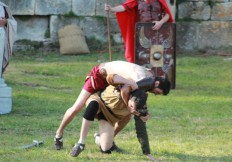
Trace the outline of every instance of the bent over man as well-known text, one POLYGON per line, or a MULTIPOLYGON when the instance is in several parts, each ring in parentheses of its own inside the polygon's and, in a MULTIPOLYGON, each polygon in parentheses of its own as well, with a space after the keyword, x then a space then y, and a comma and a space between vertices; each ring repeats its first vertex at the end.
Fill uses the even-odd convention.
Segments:
MULTIPOLYGON (((145 68, 136 64, 123 61, 114 61, 110 62, 103 63, 94 67, 91 72, 86 78, 85 83, 81 92, 73 106, 66 111, 61 123, 59 127, 56 132, 55 141, 55 145, 57 150, 61 149, 63 145, 63 132, 65 128, 72 120, 79 111, 83 108, 85 103, 90 96, 90 95, 102 90, 109 85, 117 85, 115 84, 129 85, 131 91, 138 89, 137 81, 140 81, 147 78, 151 78, 151 81, 147 82, 148 81, 139 83, 143 86, 138 88, 145 88, 145 92, 146 91, 156 94, 158 90, 156 86, 157 82, 155 80, 156 78, 151 70, 145 68)), ((166 79, 165 86, 162 86, 164 84, 159 85, 163 87, 161 93, 164 95, 168 94, 170 89, 170 82, 166 79)))
MULTIPOLYGON (((140 90, 136 90, 132 92, 129 98, 128 102, 125 103, 125 101, 122 97, 122 93, 128 93, 123 91, 125 87, 121 89, 110 85, 104 91, 100 93, 96 93, 89 98, 87 102, 87 107, 82 120, 82 125, 80 134, 80 138, 73 148, 70 154, 72 156, 77 156, 84 150, 85 146, 85 140, 95 117, 99 120, 99 136, 97 133, 95 136, 95 140, 99 147, 102 153, 110 153, 115 150, 115 145, 113 141, 115 134, 114 128, 116 123, 128 117, 130 117, 131 113, 135 115, 136 121, 136 132, 138 137, 141 144, 142 150, 145 155, 151 160, 155 160, 150 153, 150 149, 148 137, 146 129, 146 125, 144 121, 140 121, 140 113, 136 111, 138 108, 142 108, 146 106, 147 95, 144 91, 140 90), (138 123, 144 123, 141 125, 138 123)), ((143 118, 147 119, 150 118, 148 114, 143 118)))

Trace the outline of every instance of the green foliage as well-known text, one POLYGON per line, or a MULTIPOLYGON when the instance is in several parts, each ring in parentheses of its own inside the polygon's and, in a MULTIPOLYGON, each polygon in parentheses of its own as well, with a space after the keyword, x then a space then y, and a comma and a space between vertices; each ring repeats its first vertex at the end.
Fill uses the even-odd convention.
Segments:
POLYGON ((77 18, 78 20, 82 20, 86 17, 82 16, 79 16, 74 13, 75 12, 70 11, 70 12, 64 15, 58 15, 59 20, 60 19, 73 18, 77 18))
POLYGON ((177 5, 185 2, 189 2, 189 0, 176 0, 177 5))
POLYGON ((107 42, 103 42, 99 40, 98 40, 94 37, 90 38, 86 38, 86 43, 87 43, 90 50, 91 51, 105 51, 108 47, 108 43, 107 42))
MULTIPOLYGON (((86 42, 90 50, 91 51, 104 52, 108 51, 109 47, 109 46, 108 42, 106 42, 98 40, 94 37, 88 38, 86 36, 86 42)), ((119 44, 115 42, 111 34, 111 50, 114 52, 121 52, 117 49, 119 46, 119 44)))
POLYGON ((21 15, 19 19, 22 21, 27 21, 31 19, 31 16, 25 15, 22 16, 21 15))
POLYGON ((70 13, 64 15, 64 16, 69 17, 77 17, 77 15, 72 11, 68 12, 70 13))
POLYGON ((106 26, 107 24, 107 17, 103 16, 93 16, 93 18, 94 18, 98 21, 104 23, 102 24, 106 26))
MULTIPOLYGON (((148 159, 142 153, 136 137, 133 119, 127 126, 115 139, 116 144, 125 150, 124 154, 113 153, 110 155, 104 155, 100 153, 98 147, 94 144, 93 134, 98 130, 98 122, 95 121, 86 140, 86 147, 79 157, 74 158, 69 155, 69 153, 74 144, 78 140, 83 110, 76 117, 68 126, 65 130, 64 141, 64 149, 60 151, 56 151, 53 146, 54 143, 53 138, 65 111, 73 104, 81 89, 86 75, 92 67, 100 62, 108 61, 108 54, 96 53, 86 55, 66 56, 55 53, 35 53, 25 52, 22 54, 16 53, 12 58, 8 69, 4 75, 5 82, 13 89, 13 104, 12 113, 0 116, 0 129, 1 145, 0 150, 1 162, 12 162, 16 161, 31 162, 43 161, 44 162, 89 161, 93 162, 106 161, 145 161, 148 159), (26 150, 18 148, 18 147, 32 142, 33 139, 44 140, 45 144, 41 147, 37 147, 26 150)), ((227 162, 231 161, 232 156, 232 130, 231 125, 232 121, 231 117, 232 111, 232 87, 231 83, 232 77, 231 72, 232 66, 230 57, 209 56, 207 57, 182 55, 177 57, 176 89, 172 90, 168 96, 155 96, 150 94, 148 100, 148 107, 151 117, 147 123, 147 128, 150 140, 151 154, 162 161, 203 161, 218 161, 227 162)), ((123 60, 123 54, 117 53, 113 53, 113 60, 123 60)))
POLYGON ((21 39, 23 40, 18 40, 17 43, 18 44, 26 45, 31 47, 31 50, 35 50, 40 48, 42 46, 42 42, 38 41, 33 41, 25 39, 21 39))
POLYGON ((208 3, 211 8, 213 8, 213 7, 216 3, 216 1, 214 0, 209 0, 208 3))
POLYGON ((65 18, 63 17, 68 18, 76 18, 81 21, 82 20, 86 17, 82 16, 79 16, 77 15, 72 11, 70 11, 70 12, 64 15, 60 15, 57 17, 61 18, 65 18))
POLYGON ((45 30, 45 36, 44 34, 45 38, 50 38, 50 28, 47 28, 46 32, 45 30))

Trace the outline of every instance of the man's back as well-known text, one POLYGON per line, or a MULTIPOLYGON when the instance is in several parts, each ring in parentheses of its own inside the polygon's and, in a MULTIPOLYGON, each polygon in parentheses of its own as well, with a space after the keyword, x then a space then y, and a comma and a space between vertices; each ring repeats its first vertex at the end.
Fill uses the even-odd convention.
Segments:
POLYGON ((148 72, 149 71, 145 68, 136 64, 127 62, 125 61, 111 61, 113 62, 109 62, 103 63, 103 65, 102 67, 106 69, 108 75, 109 74, 117 74, 127 79, 131 79, 135 81, 138 81, 147 77, 152 77, 152 73, 148 72))

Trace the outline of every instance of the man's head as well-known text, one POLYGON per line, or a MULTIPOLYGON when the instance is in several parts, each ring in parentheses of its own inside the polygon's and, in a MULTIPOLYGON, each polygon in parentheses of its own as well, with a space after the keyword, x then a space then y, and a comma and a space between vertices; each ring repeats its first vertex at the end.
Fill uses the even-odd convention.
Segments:
POLYGON ((166 77, 162 77, 158 76, 156 77, 155 78, 153 92, 153 93, 157 95, 157 94, 161 94, 166 95, 169 93, 171 87, 171 83, 168 79, 166 75, 166 77))
POLYGON ((131 93, 131 94, 130 98, 128 102, 128 106, 130 107, 134 107, 134 109, 141 108, 143 108, 146 104, 147 98, 147 94, 143 91, 138 89, 134 91, 131 93))

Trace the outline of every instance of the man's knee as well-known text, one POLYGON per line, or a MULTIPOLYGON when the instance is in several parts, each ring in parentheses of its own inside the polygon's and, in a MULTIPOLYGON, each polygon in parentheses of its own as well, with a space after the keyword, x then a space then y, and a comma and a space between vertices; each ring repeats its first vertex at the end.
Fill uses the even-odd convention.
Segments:
POLYGON ((91 101, 88 105, 85 112, 84 112, 83 116, 86 120, 93 121, 95 117, 96 113, 97 114, 99 107, 99 105, 97 101, 91 101))
POLYGON ((104 150, 100 147, 101 152, 105 154, 111 154, 111 147, 110 149, 104 150))

